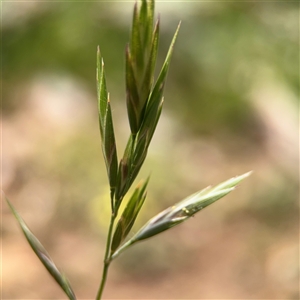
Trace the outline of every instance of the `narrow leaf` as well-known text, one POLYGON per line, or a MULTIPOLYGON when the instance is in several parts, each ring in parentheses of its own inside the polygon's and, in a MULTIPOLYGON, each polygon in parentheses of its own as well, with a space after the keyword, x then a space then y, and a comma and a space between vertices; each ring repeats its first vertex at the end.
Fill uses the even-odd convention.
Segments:
POLYGON ((139 172, 146 158, 149 144, 148 145, 147 131, 142 139, 139 134, 133 141, 132 139, 132 149, 131 147, 132 152, 130 155, 130 163, 128 166, 128 174, 126 180, 126 184, 124 187, 123 192, 124 196, 125 194, 129 189, 133 183, 139 172))
POLYGON ((206 200, 205 204, 199 206, 199 199, 195 197, 194 202, 189 205, 188 204, 184 205, 177 205, 168 208, 160 214, 149 221, 137 234, 134 239, 135 241, 146 239, 164 231, 173 227, 181 223, 190 217, 203 208, 223 197, 233 190, 233 188, 228 189, 216 192, 207 196, 205 200, 206 200))
POLYGON ((129 171, 130 165, 128 161, 124 158, 123 157, 120 161, 118 174, 116 191, 115 195, 116 201, 116 213, 119 207, 120 206, 124 196, 126 193, 128 189, 127 188, 129 175, 129 171))
POLYGON ((114 234, 112 243, 111 248, 113 254, 119 246, 125 239, 129 233, 132 227, 145 200, 146 196, 145 192, 149 179, 148 177, 147 181, 138 185, 130 199, 119 220, 114 234))
POLYGON ((188 219, 196 213, 206 207, 223 197, 235 189, 235 186, 251 174, 251 171, 240 176, 235 177, 224 182, 218 185, 214 188, 207 188, 190 196, 173 206, 169 207, 151 219, 138 231, 136 235, 132 238, 125 244, 116 251, 112 258, 113 259, 127 248, 136 242, 149 238, 173 227, 179 224, 188 219))
MULTIPOLYGON (((148 24, 147 16, 148 14, 148 8, 147 1, 143 0, 142 1, 139 13, 139 30, 140 32, 142 49, 145 50, 147 47, 145 36, 145 34, 147 30, 147 27, 151 24, 148 24)), ((145 55, 145 53, 142 54, 145 55)))
POLYGON ((252 174, 252 171, 251 171, 242 175, 234 177, 214 187, 213 190, 221 190, 227 188, 235 187, 237 185, 243 180, 248 177, 252 174))
POLYGON ((138 10, 137 3, 135 3, 133 15, 132 28, 131 32, 130 45, 130 50, 132 57, 133 62, 134 60, 135 66, 135 67, 138 72, 137 76, 141 76, 141 70, 143 70, 143 54, 141 41, 140 30, 139 14, 138 10))
POLYGON ((6 200, 12 212, 19 224, 25 236, 31 247, 42 263, 47 270, 54 279, 66 294, 70 300, 76 300, 76 297, 70 284, 64 274, 60 272, 47 252, 43 246, 40 242, 34 235, 27 226, 21 217, 15 209, 7 197, 6 200))
POLYGON ((126 53, 126 87, 127 107, 128 115, 131 131, 134 136, 138 131, 140 126, 140 112, 141 110, 140 105, 141 107, 137 84, 135 77, 132 59, 129 50, 127 46, 126 53))
POLYGON ((145 1, 143 0, 141 6, 139 16, 140 33, 143 52, 144 64, 149 54, 153 26, 154 10, 154 2, 153 0, 149 1, 145 1))
POLYGON ((152 36, 152 32, 154 16, 155 3, 154 0, 151 0, 147 2, 147 23, 148 25, 145 32, 145 40, 148 46, 151 42, 152 36))
POLYGON ((97 53, 97 83, 98 103, 99 121, 100 131, 102 142, 102 150, 107 170, 108 177, 110 185, 111 193, 111 198, 113 198, 114 193, 116 186, 117 177, 118 169, 118 165, 116 145, 114 131, 111 109, 109 95, 107 91, 103 59, 102 58, 99 47, 98 46, 97 53))
POLYGON ((149 95, 150 93, 154 78, 154 73, 157 57, 158 48, 159 36, 159 19, 156 24, 154 29, 153 34, 151 45, 151 48, 147 64, 144 75, 143 82, 141 88, 140 96, 142 105, 143 106, 142 111, 142 115, 143 117, 144 113, 149 95))
POLYGON ((96 75, 97 85, 98 105, 99 121, 101 137, 103 137, 104 133, 104 124, 105 118, 108 99, 108 95, 106 86, 106 82, 104 70, 104 65, 99 46, 98 45, 97 52, 97 70, 96 75))
POLYGON ((143 132, 147 131, 150 133, 148 142, 150 143, 156 127, 160 113, 161 108, 162 104, 163 92, 167 75, 172 54, 174 46, 178 33, 180 26, 180 22, 174 35, 170 46, 164 63, 154 87, 147 104, 145 114, 144 120, 141 126, 140 133, 144 134, 143 132), (157 119, 157 121, 155 122, 152 121, 157 119))
POLYGON ((116 199, 120 205, 123 197, 126 193, 130 187, 128 184, 129 173, 132 161, 133 149, 134 145, 135 137, 131 134, 128 140, 127 145, 125 149, 123 157, 120 162, 119 166, 119 170, 118 174, 116 192, 116 199))

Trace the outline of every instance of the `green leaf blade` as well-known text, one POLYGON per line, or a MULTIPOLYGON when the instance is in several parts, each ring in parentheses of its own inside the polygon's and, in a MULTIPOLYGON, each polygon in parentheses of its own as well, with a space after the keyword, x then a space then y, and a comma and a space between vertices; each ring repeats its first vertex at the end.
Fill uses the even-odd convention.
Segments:
POLYGON ((130 126, 132 134, 134 135, 138 132, 140 125, 140 115, 141 107, 140 98, 138 93, 138 89, 137 82, 135 78, 133 63, 129 50, 127 46, 126 53, 126 95, 127 109, 130 126))
POLYGON ((6 197, 6 200, 14 216, 18 222, 28 242, 35 253, 44 266, 50 274, 58 284, 68 297, 71 300, 76 300, 75 294, 70 284, 64 274, 60 272, 51 258, 43 246, 40 242, 29 229, 24 221, 15 209, 10 201, 6 197))
POLYGON ((104 121, 106 113, 107 99, 108 95, 106 85, 106 80, 104 70, 104 66, 103 59, 101 55, 99 45, 97 48, 97 68, 96 77, 97 85, 98 105, 99 121, 101 137, 103 137, 104 133, 104 121))
POLYGON ((138 232, 132 239, 131 244, 146 239, 162 232, 181 223, 189 218, 199 211, 220 199, 225 196, 229 193, 234 190, 237 184, 250 175, 250 172, 243 175, 235 177, 224 182, 218 185, 214 188, 207 188, 201 191, 190 196, 173 206, 169 207, 148 221, 138 232))
MULTIPOLYGON (((163 93, 167 75, 173 50, 174 46, 180 27, 180 23, 179 23, 172 40, 167 54, 163 65, 159 75, 152 92, 150 96, 146 106, 144 119, 139 133, 143 137, 147 131, 147 144, 149 145, 150 143, 156 128, 160 115, 163 102, 163 93)), ((154 64, 151 61, 150 64, 154 64)))
POLYGON ((158 48, 159 40, 159 19, 156 23, 153 33, 150 52, 147 64, 145 70, 140 94, 142 105, 142 116, 144 115, 148 98, 150 94, 154 78, 154 73, 157 57, 158 48))
POLYGON ((110 101, 108 92, 107 92, 105 75, 103 59, 102 58, 99 47, 98 46, 97 53, 97 85, 98 103, 99 123, 102 145, 102 150, 107 171, 111 192, 112 198, 116 187, 117 178, 118 174, 118 163, 116 145, 115 139, 113 122, 110 101))
POLYGON ((151 43, 152 35, 152 31, 154 18, 155 2, 154 0, 151 0, 147 2, 147 25, 145 32, 145 43, 148 45, 152 44, 151 43))
POLYGON ((220 190, 228 188, 234 187, 240 183, 243 180, 248 177, 252 174, 252 171, 251 171, 242 175, 234 177, 230 179, 225 181, 214 187, 214 190, 220 190))
POLYGON ((152 101, 153 101, 158 98, 161 97, 165 83, 168 72, 171 59, 175 43, 177 38, 181 23, 180 22, 175 32, 170 45, 164 62, 161 70, 158 77, 151 95, 152 101))
POLYGON ((139 15, 139 24, 141 41, 143 52, 143 62, 144 64, 149 54, 152 33, 154 14, 154 0, 150 0, 152 1, 142 1, 142 2, 139 15))
POLYGON ((112 253, 114 253, 120 245, 127 237, 137 217, 144 202, 146 198, 146 194, 145 192, 149 179, 149 177, 146 182, 139 184, 135 190, 121 216, 116 227, 111 246, 112 253))
POLYGON ((141 73, 143 69, 143 52, 141 39, 140 28, 140 17, 139 15, 137 3, 135 3, 133 15, 132 26, 130 40, 130 51, 132 56, 132 60, 134 61, 135 66, 134 66, 137 72, 137 77, 141 76, 141 73))
POLYGON ((119 166, 119 170, 118 174, 116 192, 116 200, 120 203, 122 199, 130 187, 129 185, 128 187, 128 179, 130 175, 130 169, 132 161, 132 155, 134 146, 135 136, 131 134, 129 137, 124 153, 123 157, 120 162, 119 166))

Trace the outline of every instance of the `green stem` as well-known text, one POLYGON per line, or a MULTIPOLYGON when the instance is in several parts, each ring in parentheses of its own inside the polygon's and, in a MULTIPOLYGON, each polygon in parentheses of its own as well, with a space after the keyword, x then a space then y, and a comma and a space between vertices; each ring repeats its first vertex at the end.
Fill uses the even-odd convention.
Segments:
POLYGON ((111 261, 110 256, 110 251, 112 236, 114 224, 116 217, 116 213, 112 213, 109 227, 106 244, 106 249, 104 258, 104 262, 102 276, 101 282, 100 284, 96 298, 96 300, 100 300, 102 296, 103 291, 105 286, 108 272, 109 266, 111 261))

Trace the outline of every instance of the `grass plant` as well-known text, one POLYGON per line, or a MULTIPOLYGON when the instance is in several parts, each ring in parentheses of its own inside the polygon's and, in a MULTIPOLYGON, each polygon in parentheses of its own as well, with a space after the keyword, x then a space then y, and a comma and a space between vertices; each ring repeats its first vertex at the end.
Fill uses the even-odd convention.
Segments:
MULTIPOLYGON (((99 46, 97 50, 97 69, 96 73, 99 120, 102 150, 105 163, 110 190, 111 215, 107 237, 102 276, 95 300, 101 300, 111 262, 127 249, 136 243, 154 236, 183 222, 201 210, 233 191, 237 185, 251 173, 246 174, 232 178, 214 187, 209 187, 202 190, 169 207, 151 219, 133 236, 129 240, 127 238, 147 196, 147 188, 149 177, 136 186, 125 208, 120 213, 120 207, 125 196, 133 184, 146 158, 151 141, 161 114, 164 100, 163 94, 174 45, 180 28, 180 22, 175 32, 165 59, 158 76, 155 81, 154 77, 158 48, 160 25, 159 19, 154 23, 154 0, 142 0, 140 4, 136 3, 134 7, 130 40, 125 52, 125 63, 126 101, 130 132, 126 148, 119 161, 118 157, 111 108, 110 95, 107 90, 105 70, 103 58, 99 46)), ((29 229, 10 201, 6 198, 9 206, 13 213, 31 247, 50 274, 55 280, 70 300, 75 300, 76 296, 65 275, 60 272, 42 245, 29 229)))

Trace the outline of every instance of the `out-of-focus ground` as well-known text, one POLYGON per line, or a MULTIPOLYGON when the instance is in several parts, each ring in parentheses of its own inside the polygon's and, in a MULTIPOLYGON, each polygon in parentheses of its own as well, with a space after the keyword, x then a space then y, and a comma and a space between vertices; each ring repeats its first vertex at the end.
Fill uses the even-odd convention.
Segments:
MULTIPOLYGON (((134 231, 159 211, 202 188, 250 170, 255 170, 234 192, 176 228, 135 246, 112 264, 105 294, 105 299, 299 299, 299 207, 298 203, 299 143, 298 101, 299 95, 299 2, 174 2, 157 2, 156 9, 161 18, 160 64, 163 59, 178 21, 183 20, 176 46, 165 92, 165 107, 140 178, 152 173, 147 199, 134 231)), ((126 113, 124 86, 124 49, 128 38, 133 2, 2 2, 2 188, 60 268, 65 271, 79 299, 94 299, 100 279, 110 207, 105 167, 102 158, 98 125, 95 80, 96 47, 99 43, 105 60, 108 87, 111 97, 119 155, 121 157, 129 131, 126 113)), ((49 276, 28 245, 2 198, 2 299, 65 299, 64 295, 49 276)))

